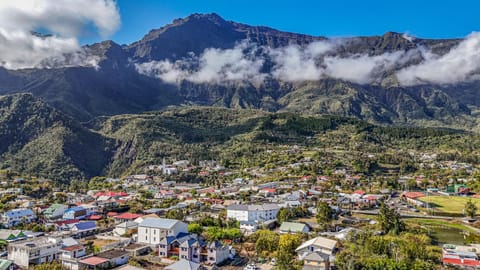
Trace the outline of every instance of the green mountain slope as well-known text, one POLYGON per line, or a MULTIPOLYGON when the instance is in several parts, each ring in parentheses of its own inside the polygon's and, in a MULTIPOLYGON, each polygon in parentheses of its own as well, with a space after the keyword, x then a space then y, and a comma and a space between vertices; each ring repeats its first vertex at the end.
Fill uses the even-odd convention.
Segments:
POLYGON ((433 152, 460 160, 480 161, 479 152, 480 136, 473 133, 448 129, 378 126, 355 118, 326 115, 309 115, 289 112, 273 113, 250 109, 230 109, 218 107, 176 107, 162 111, 97 118, 84 124, 65 116, 28 93, 0 97, 0 168, 14 170, 22 173, 48 177, 57 180, 83 179, 98 175, 119 176, 134 173, 142 173, 147 165, 160 164, 165 157, 168 161, 188 159, 194 164, 201 160, 214 159, 220 161, 231 169, 240 169, 248 167, 267 166, 279 150, 290 151, 296 147, 306 147, 331 162, 336 160, 349 164, 370 155, 398 167, 401 162, 412 159, 410 152, 433 152))
POLYGON ((71 178, 81 178, 90 177, 101 174, 110 160, 113 141, 106 138, 81 126, 78 122, 63 115, 41 101, 28 94, 19 94, 0 97, 0 155, 0 167, 12 169, 24 173, 29 173, 61 180, 67 180, 71 178))

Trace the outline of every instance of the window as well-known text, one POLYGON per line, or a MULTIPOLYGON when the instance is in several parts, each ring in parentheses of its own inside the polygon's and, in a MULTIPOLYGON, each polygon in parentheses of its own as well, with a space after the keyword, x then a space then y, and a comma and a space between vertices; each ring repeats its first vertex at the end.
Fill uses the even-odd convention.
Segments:
POLYGON ((145 240, 148 240, 148 236, 145 236, 145 240))
POLYGON ((154 243, 156 241, 156 237, 154 237, 153 239, 154 243))

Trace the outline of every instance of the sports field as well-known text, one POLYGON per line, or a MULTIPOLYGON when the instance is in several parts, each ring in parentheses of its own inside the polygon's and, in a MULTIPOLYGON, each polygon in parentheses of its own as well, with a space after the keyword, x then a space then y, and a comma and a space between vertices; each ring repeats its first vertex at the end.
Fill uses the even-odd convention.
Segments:
POLYGON ((428 202, 433 205, 436 211, 440 211, 445 213, 456 214, 462 214, 464 207, 466 202, 471 199, 477 206, 479 210, 477 214, 480 214, 480 199, 478 198, 465 197, 455 196, 426 196, 418 199, 424 202, 428 202))

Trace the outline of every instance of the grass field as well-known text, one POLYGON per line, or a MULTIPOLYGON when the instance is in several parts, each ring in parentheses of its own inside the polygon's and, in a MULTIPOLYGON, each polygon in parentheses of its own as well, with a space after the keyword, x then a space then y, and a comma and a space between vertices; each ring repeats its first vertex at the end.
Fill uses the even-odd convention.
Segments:
POLYGON ((462 214, 465 204, 468 200, 472 199, 472 202, 474 202, 480 210, 480 199, 476 198, 463 197, 453 196, 429 196, 420 198, 420 201, 427 202, 435 208, 435 211, 440 211, 444 213, 455 214, 462 214))

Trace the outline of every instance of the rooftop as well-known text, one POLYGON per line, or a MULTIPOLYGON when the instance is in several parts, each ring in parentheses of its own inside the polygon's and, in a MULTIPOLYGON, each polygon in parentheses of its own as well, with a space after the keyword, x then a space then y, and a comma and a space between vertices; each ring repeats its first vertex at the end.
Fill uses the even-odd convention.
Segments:
POLYGON ((305 242, 299 246, 296 250, 297 251, 298 251, 310 246, 316 246, 325 248, 329 250, 333 250, 337 244, 337 242, 336 240, 332 240, 328 238, 322 237, 316 237, 305 242))
POLYGON ((142 221, 139 225, 139 227, 150 227, 155 228, 170 229, 180 222, 181 221, 171 219, 157 218, 146 218, 146 219, 142 221))
POLYGON ((96 256, 93 256, 79 261, 83 264, 92 265, 92 266, 99 265, 105 263, 109 261, 108 259, 101 258, 96 256))
POLYGON ((108 259, 110 260, 111 259, 117 258, 128 254, 127 252, 120 250, 112 249, 114 250, 110 250, 98 253, 98 254, 95 255, 98 257, 108 259))

